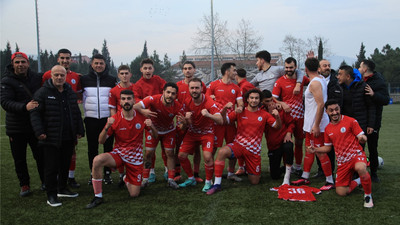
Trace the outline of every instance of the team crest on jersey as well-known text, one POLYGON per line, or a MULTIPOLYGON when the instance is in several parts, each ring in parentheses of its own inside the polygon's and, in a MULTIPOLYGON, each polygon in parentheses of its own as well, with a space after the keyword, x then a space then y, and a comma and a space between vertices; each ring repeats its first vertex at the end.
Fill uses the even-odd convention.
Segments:
POLYGON ((171 113, 167 116, 172 117, 174 117, 174 115, 175 114, 171 113))
POLYGON ((235 90, 233 88, 231 91, 232 94, 235 94, 235 90))
POLYGON ((141 128, 141 124, 139 123, 138 123, 135 125, 136 129, 140 129, 141 128))
POLYGON ((258 118, 258 121, 262 121, 262 117, 260 115, 258 118))
POLYGON ((345 133, 346 132, 346 128, 344 127, 343 126, 340 130, 341 133, 345 133))
POLYGON ((151 140, 152 138, 151 134, 150 136, 149 134, 147 137, 147 140, 151 140))
POLYGON ((74 84, 76 84, 76 80, 75 79, 71 79, 71 83, 74 84))

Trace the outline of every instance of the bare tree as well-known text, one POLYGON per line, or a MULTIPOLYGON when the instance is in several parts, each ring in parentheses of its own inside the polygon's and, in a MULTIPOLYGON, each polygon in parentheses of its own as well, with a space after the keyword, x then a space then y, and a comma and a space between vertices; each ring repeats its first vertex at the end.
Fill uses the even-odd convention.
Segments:
POLYGON ((288 57, 292 57, 296 59, 297 61, 298 68, 303 68, 304 66, 303 64, 306 58, 306 52, 307 54, 306 46, 306 42, 300 38, 297 38, 291 35, 286 35, 284 40, 283 41, 283 45, 280 49, 283 53, 285 58, 288 57))
POLYGON ((311 50, 315 52, 318 52, 318 48, 320 44, 320 42, 322 42, 323 50, 323 56, 326 57, 330 56, 332 54, 329 47, 328 43, 328 39, 324 37, 319 35, 320 36, 315 36, 312 38, 308 38, 307 41, 307 50, 309 51, 311 50))
POLYGON ((257 35, 257 33, 253 28, 251 25, 250 21, 242 19, 241 20, 236 30, 232 32, 232 34, 228 40, 227 38, 227 44, 230 50, 231 51, 239 56, 240 59, 245 59, 247 58, 247 54, 252 53, 259 48, 260 43, 263 39, 262 37, 257 35))

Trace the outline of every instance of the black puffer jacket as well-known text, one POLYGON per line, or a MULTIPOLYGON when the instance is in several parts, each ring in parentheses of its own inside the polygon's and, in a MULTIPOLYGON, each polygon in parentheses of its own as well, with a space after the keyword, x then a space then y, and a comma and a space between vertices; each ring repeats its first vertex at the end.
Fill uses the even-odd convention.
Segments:
POLYGON ((373 76, 369 77, 366 82, 372 88, 374 92, 374 96, 372 96, 372 101, 374 102, 376 109, 376 116, 375 123, 373 127, 375 130, 380 129, 381 125, 383 106, 389 104, 390 98, 385 80, 381 74, 377 72, 374 72, 373 76))
MULTIPOLYGON (((62 141, 63 121, 65 119, 63 107, 61 100, 61 94, 53 84, 51 78, 44 83, 44 85, 34 94, 34 100, 38 101, 39 105, 38 107, 30 111, 32 127, 36 137, 40 136, 42 134, 46 134, 47 138, 43 141, 39 141, 39 144, 53 145, 59 147, 62 141)), ((84 136, 84 130, 81 116, 81 112, 77 103, 77 97, 75 92, 74 92, 69 84, 65 83, 64 86, 64 91, 67 95, 69 111, 71 120, 72 137, 76 137, 76 135, 84 136)))
POLYGON ((6 72, 1 81, 1 105, 6 112, 6 134, 9 135, 25 133, 32 133, 32 128, 31 126, 29 113, 26 109, 26 104, 32 100, 32 96, 41 86, 41 82, 42 76, 36 73, 29 69, 26 77, 14 74, 14 70, 11 64, 7 66, 6 72), (30 93, 26 90, 22 84, 28 89, 30 93))
POLYGON ((328 99, 334 99, 338 101, 340 106, 342 107, 343 103, 343 91, 339 83, 338 84, 337 74, 335 70, 331 70, 330 80, 327 86, 328 95, 328 99))
POLYGON ((366 134, 367 127, 374 127, 375 121, 375 112, 376 108, 369 96, 365 95, 365 91, 366 83, 362 81, 358 81, 351 84, 350 88, 347 88, 345 84, 340 85, 343 91, 343 105, 341 108, 341 114, 349 116, 355 118, 358 122, 360 126, 366 134))

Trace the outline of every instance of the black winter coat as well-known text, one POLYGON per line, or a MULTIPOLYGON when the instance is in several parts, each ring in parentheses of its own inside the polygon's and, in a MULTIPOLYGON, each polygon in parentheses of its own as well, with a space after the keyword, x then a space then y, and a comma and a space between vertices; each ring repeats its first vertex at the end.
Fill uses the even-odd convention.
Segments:
MULTIPOLYGON (((40 136, 42 134, 46 134, 47 138, 43 141, 39 141, 39 144, 52 145, 58 147, 62 144, 63 121, 65 118, 63 107, 61 100, 61 94, 53 84, 51 78, 44 83, 44 85, 34 94, 34 100, 38 101, 39 105, 38 107, 30 111, 32 127, 36 137, 40 136)), ((70 126, 72 135, 74 138, 78 135, 84 136, 84 129, 81 116, 81 112, 77 103, 77 96, 69 84, 65 83, 63 92, 66 92, 71 122, 70 126)))
POLYGON ((343 91, 339 83, 338 84, 337 74, 335 70, 331 70, 330 80, 327 86, 328 95, 328 99, 334 99, 338 101, 340 106, 341 108, 343 104, 343 91))
POLYGON ((24 134, 33 133, 31 125, 29 112, 26 109, 26 104, 32 100, 33 95, 41 86, 42 75, 36 73, 29 69, 26 77, 14 74, 14 70, 11 64, 7 66, 6 72, 1 81, 1 105, 6 112, 6 134, 9 136, 15 134, 24 134), (23 87, 25 86, 29 91, 29 92, 23 87))

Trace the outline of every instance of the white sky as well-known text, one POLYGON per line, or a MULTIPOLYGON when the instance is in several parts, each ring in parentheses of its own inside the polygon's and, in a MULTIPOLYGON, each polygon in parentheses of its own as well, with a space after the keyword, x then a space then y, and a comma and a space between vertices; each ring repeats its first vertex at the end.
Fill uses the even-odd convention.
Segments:
MULTIPOLYGON (((61 48, 69 48, 74 55, 80 53, 90 56, 93 48, 101 49, 104 39, 107 40, 110 54, 116 65, 123 63, 130 63, 142 50, 146 39, 149 54, 156 50, 162 59, 166 52, 173 62, 177 62, 184 49, 188 55, 192 53, 192 39, 197 29, 201 24, 201 19, 204 14, 210 15, 210 0, 147 0, 143 1, 135 0, 38 0, 40 28, 40 42, 42 50, 52 50, 54 54, 61 48)), ((290 34, 296 37, 304 39, 319 35, 328 39, 329 46, 334 55, 345 56, 355 58, 359 51, 362 41, 366 47, 367 56, 373 53, 374 48, 382 49, 384 45, 389 44, 393 47, 400 47, 400 0, 337 0, 333 1, 321 0, 274 0, 214 0, 214 13, 219 13, 221 19, 228 21, 228 29, 234 30, 242 18, 250 21, 253 27, 263 38, 260 50, 264 49, 273 52, 279 52, 285 35, 290 34)), ((8 40, 14 52, 16 42, 22 51, 30 55, 35 55, 37 51, 36 39, 35 8, 35 0, 0 0, 1 28, 0 46, 3 51, 8 40)))

